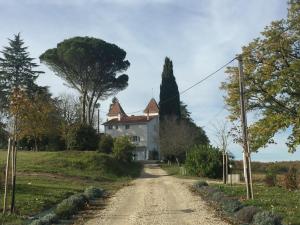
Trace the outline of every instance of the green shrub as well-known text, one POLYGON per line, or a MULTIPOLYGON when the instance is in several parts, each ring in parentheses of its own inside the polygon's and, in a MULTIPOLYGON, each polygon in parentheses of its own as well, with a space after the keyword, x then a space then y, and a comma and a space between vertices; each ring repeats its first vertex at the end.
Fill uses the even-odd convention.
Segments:
POLYGON ((286 189, 293 191, 291 190, 296 190, 298 188, 297 175, 297 169, 293 167, 290 167, 289 171, 285 176, 284 182, 285 184, 286 189))
POLYGON ((208 184, 206 181, 199 181, 197 182, 192 186, 197 189, 198 189, 209 185, 208 184))
POLYGON ((113 139, 110 135, 103 135, 100 140, 99 147, 99 151, 109 154, 112 153, 113 145, 114 140, 113 139))
POLYGON ((130 162, 132 159, 132 153, 135 148, 135 147, 130 141, 128 137, 122 136, 124 137, 119 137, 114 140, 113 155, 116 159, 127 162, 130 162))
POLYGON ((159 152, 156 150, 151 150, 153 151, 149 151, 149 160, 158 160, 159 158, 159 152))
POLYGON ((205 197, 207 197, 210 201, 214 193, 219 192, 219 190, 217 188, 208 186, 206 187, 204 187, 203 190, 205 197))
POLYGON ((287 173, 289 169, 288 168, 287 166, 276 163, 271 163, 268 165, 267 166, 266 170, 269 172, 278 174, 279 173, 287 173))
POLYGON ((63 218, 69 218, 73 215, 75 214, 85 206, 87 202, 87 198, 82 194, 75 194, 64 200, 59 204, 57 206, 55 210, 55 214, 56 213, 58 217, 63 218))
POLYGON ((92 200, 100 197, 103 196, 104 191, 98 188, 94 187, 90 187, 86 189, 85 189, 84 193, 85 197, 89 200, 92 200))
POLYGON ((73 127, 71 131, 71 135, 70 148, 73 150, 96 150, 98 146, 99 138, 97 132, 92 126, 88 125, 81 124, 79 125, 73 126, 73 127))
POLYGON ((56 214, 52 213, 48 213, 50 214, 47 214, 41 218, 33 221, 33 222, 29 224, 31 225, 50 225, 56 222, 57 222, 58 219, 56 214))
POLYGON ((211 146, 199 145, 200 146, 195 146, 189 150, 187 156, 185 164, 185 168, 187 169, 188 174, 193 175, 212 178, 220 178, 222 175, 222 153, 217 149, 211 146))
POLYGON ((225 194, 222 192, 216 192, 212 194, 211 199, 211 200, 215 202, 220 202, 223 198, 224 200, 225 194))
POLYGON ((244 207, 238 211, 236 212, 235 217, 239 222, 243 223, 247 223, 247 224, 251 223, 255 214, 259 212, 259 209, 257 207, 253 206, 247 206, 245 207, 244 207))
POLYGON ((276 174, 272 172, 268 172, 265 177, 264 181, 265 183, 268 187, 272 187, 276 186, 277 180, 276 174))
POLYGON ((222 204, 222 209, 226 212, 230 213, 234 213, 241 209, 243 207, 242 203, 235 199, 226 199, 226 200, 224 199, 221 204, 222 204))
POLYGON ((258 212, 258 213, 254 215, 253 222, 252 224, 255 225, 281 225, 281 218, 268 211, 264 211, 262 212, 258 212))

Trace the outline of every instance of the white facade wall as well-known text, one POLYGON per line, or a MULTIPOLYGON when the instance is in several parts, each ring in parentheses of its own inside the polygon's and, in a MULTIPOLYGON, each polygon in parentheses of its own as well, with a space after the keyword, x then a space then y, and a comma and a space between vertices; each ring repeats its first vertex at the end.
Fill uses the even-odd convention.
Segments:
POLYGON ((130 124, 129 122, 129 129, 126 129, 126 125, 128 124, 119 124, 117 130, 114 124, 112 127, 112 129, 108 129, 108 127, 109 126, 105 125, 105 133, 111 135, 112 137, 127 136, 138 136, 140 137, 140 141, 133 144, 135 144, 140 147, 144 146, 147 147, 148 135, 148 131, 147 124, 142 123, 138 124, 130 124))
POLYGON ((147 128, 148 130, 148 140, 147 147, 148 151, 147 151, 149 154, 149 151, 154 151, 154 150, 159 152, 159 156, 160 155, 159 146, 159 118, 158 116, 149 121, 147 128))
POLYGON ((137 142, 133 142, 140 150, 142 155, 141 155, 137 158, 142 159, 148 159, 149 155, 149 151, 153 151, 154 150, 158 151, 160 156, 159 145, 159 118, 158 116, 154 118, 145 123, 138 123, 118 124, 116 129, 116 125, 112 125, 112 129, 108 129, 108 125, 105 125, 105 133, 112 136, 112 137, 127 136, 137 136, 141 139, 137 142), (126 129, 126 125, 129 125, 129 129, 126 129))

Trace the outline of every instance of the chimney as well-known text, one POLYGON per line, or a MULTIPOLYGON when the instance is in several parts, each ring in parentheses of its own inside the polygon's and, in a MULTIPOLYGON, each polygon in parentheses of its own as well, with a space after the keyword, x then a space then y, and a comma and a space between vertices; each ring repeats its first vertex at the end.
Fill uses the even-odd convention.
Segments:
POLYGON ((122 120, 121 119, 121 114, 119 112, 118 117, 118 121, 122 120))

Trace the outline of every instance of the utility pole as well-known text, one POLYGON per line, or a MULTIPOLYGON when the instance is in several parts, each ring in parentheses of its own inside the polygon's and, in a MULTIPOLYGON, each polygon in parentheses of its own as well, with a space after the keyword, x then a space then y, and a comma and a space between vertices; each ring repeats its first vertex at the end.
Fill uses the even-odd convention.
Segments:
POLYGON ((244 171, 245 179, 247 194, 247 199, 253 199, 253 190, 252 186, 251 169, 251 162, 249 146, 248 141, 247 119, 246 112, 245 104, 244 87, 244 81, 243 62, 242 57, 240 54, 237 58, 239 63, 239 81, 240 99, 241 117, 241 121, 243 144, 243 155, 244 171))

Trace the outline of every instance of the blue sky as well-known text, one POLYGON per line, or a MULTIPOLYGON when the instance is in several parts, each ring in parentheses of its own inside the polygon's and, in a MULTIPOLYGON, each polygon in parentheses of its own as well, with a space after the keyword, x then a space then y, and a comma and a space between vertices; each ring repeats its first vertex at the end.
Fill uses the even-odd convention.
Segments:
MULTIPOLYGON (((265 26, 273 20, 284 18, 287 12, 287 5, 285 0, 251 0, 246 2, 241 0, 141 0, 0 0, 0 47, 7 45, 7 39, 16 33, 20 32, 33 57, 38 58, 46 49, 55 47, 58 42, 74 36, 93 36, 118 45, 126 51, 131 65, 127 72, 130 78, 128 88, 117 95, 125 111, 130 113, 144 108, 152 96, 158 99, 161 75, 164 57, 168 56, 173 60, 175 76, 180 90, 185 89, 234 57, 240 51, 242 46, 258 36, 265 26)), ((214 140, 212 122, 225 120, 227 113, 223 108, 223 94, 219 89, 220 83, 226 79, 223 71, 180 97, 188 106, 196 123, 203 126, 210 138, 214 140)), ((300 160, 300 153, 288 154, 284 141, 286 133, 277 135, 277 145, 273 145, 257 154, 253 154, 253 159, 265 161, 276 160, 300 160)), ((75 91, 65 86, 63 81, 59 79, 43 65, 41 67, 46 73, 39 78, 39 84, 49 86, 51 91, 55 95, 62 93, 75 93, 75 91)), ((230 147, 236 158, 241 159, 241 147, 232 144, 230 147)), ((101 116, 104 120, 110 99, 102 103, 101 116)))

